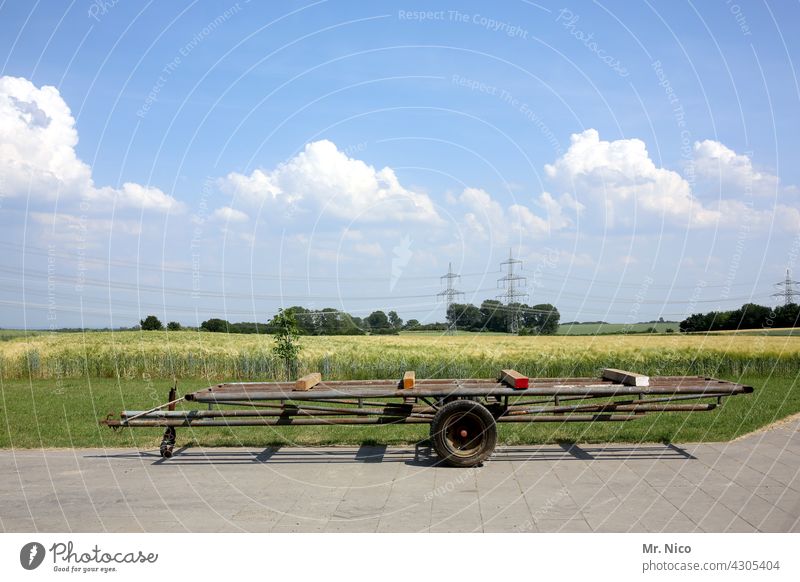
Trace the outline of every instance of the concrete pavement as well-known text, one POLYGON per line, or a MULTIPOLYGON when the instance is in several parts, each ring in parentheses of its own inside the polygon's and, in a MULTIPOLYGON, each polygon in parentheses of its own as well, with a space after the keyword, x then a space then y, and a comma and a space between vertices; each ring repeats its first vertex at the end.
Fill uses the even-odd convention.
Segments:
POLYGON ((777 426, 730 443, 678 445, 647 444, 565 445, 501 447, 482 468, 456 469, 436 466, 435 455, 424 445, 397 447, 270 448, 262 450, 242 448, 184 449, 165 461, 154 451, 85 449, 0 451, 0 529, 9 532, 159 531, 362 532, 432 531, 451 532, 800 532, 800 417, 777 426))

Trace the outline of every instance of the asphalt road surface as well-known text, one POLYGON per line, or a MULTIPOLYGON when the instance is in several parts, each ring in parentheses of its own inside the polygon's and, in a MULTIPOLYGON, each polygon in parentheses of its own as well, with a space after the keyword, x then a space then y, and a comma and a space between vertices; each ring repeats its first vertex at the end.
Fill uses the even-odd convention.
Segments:
POLYGON ((171 460, 160 459, 157 451, 102 449, 0 451, 0 529, 9 532, 184 532, 250 531, 447 532, 800 532, 800 418, 796 418, 731 443, 676 445, 651 444, 565 445, 501 447, 483 467, 471 469, 441 468, 427 446, 298 448, 190 448, 177 451, 171 460))

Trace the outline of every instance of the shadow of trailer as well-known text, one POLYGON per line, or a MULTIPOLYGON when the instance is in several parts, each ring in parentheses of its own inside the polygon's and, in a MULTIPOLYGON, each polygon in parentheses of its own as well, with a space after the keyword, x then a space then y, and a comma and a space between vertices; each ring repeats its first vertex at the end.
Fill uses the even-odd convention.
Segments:
POLYGON ((159 454, 166 459, 172 456, 178 427, 292 426, 301 425, 374 425, 429 424, 432 446, 443 463, 458 467, 477 466, 492 455, 497 442, 497 423, 512 422, 589 422, 629 422, 653 413, 710 411, 721 405, 725 397, 754 392, 751 386, 701 376, 665 376, 651 377, 623 370, 605 369, 599 378, 529 378, 514 370, 502 370, 496 379, 416 379, 414 371, 407 371, 400 380, 324 381, 319 373, 312 373, 293 382, 222 383, 178 397, 174 386, 166 403, 145 411, 122 411, 117 419, 110 414, 102 423, 112 428, 166 427, 159 454), (207 410, 176 410, 176 403, 185 402, 207 405, 207 410))

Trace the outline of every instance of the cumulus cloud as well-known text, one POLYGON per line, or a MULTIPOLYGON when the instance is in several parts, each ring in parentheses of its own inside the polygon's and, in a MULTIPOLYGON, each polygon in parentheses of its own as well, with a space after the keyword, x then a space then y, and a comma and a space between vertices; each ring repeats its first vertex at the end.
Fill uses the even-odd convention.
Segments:
POLYGON ((220 189, 244 203, 252 205, 265 204, 291 213, 296 211, 326 215, 345 220, 372 221, 411 221, 423 223, 437 223, 442 222, 429 196, 402 186, 393 170, 387 166, 379 170, 358 159, 351 158, 330 141, 322 140, 307 144, 302 152, 271 170, 258 169, 247 175, 234 172, 219 180, 220 189))
POLYGON ((573 191, 577 202, 600 212, 609 227, 617 225, 631 226, 637 218, 637 214, 655 214, 667 220, 701 226, 715 224, 720 218, 719 212, 705 208, 695 197, 687 180, 677 172, 656 166, 650 157, 644 142, 638 139, 624 139, 613 141, 601 141, 597 130, 589 129, 581 133, 572 135, 570 147, 564 155, 553 163, 545 166, 546 175, 556 184, 573 191))
POLYGON ((246 222, 249 218, 247 214, 241 211, 232 208, 227 206, 216 209, 212 214, 212 218, 224 222, 246 222))
POLYGON ((694 143, 694 172, 704 188, 699 189, 698 194, 710 197, 723 195, 727 197, 738 195, 743 196, 754 195, 764 197, 779 194, 784 191, 796 193, 797 189, 793 187, 783 188, 777 176, 754 169, 751 158, 747 155, 738 153, 718 141, 709 140, 694 143))
POLYGON ((493 239, 499 243, 504 244, 512 234, 536 238, 548 236, 572 225, 572 221, 564 212, 565 206, 579 211, 582 207, 569 196, 565 196, 558 202, 549 192, 544 192, 536 199, 536 205, 541 208, 546 217, 544 218, 535 213, 527 206, 515 203, 506 208, 486 191, 478 188, 466 188, 457 200, 469 210, 463 219, 471 231, 484 240, 493 239))
POLYGON ((796 188, 780 188, 777 176, 755 170, 749 156, 741 154, 716 141, 706 140, 695 144, 693 169, 697 178, 697 189, 705 193, 701 197, 687 179, 678 172, 657 166, 650 157, 643 141, 638 139, 603 141, 596 130, 590 129, 572 136, 570 148, 561 158, 545 166, 547 176, 558 186, 574 193, 577 202, 587 207, 610 228, 617 226, 631 227, 638 222, 647 224, 654 219, 688 227, 730 227, 745 224, 753 228, 769 228, 796 229, 800 215, 798 207, 786 204, 766 205, 751 195, 784 194, 796 193, 796 188), (716 194, 707 195, 710 181, 717 181, 716 194))
POLYGON ((65 203, 77 199, 93 205, 106 205, 114 201, 120 207, 138 208, 157 211, 180 210, 182 206, 175 199, 156 188, 126 182, 121 188, 95 186, 91 168, 77 156, 75 149, 78 142, 78 134, 69 108, 56 88, 51 86, 37 87, 25 78, 2 76, 0 80, 0 176, 6 197, 28 197, 33 202, 58 199, 65 203))

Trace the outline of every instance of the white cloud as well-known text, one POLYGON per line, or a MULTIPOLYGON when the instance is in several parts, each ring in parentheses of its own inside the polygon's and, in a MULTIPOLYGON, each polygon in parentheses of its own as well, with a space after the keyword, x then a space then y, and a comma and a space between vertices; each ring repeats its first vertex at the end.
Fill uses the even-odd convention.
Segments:
MULTIPOLYGON (((590 129, 571 136, 571 144, 567 152, 552 164, 545 166, 546 173, 553 183, 574 193, 577 202, 591 209, 592 215, 605 220, 606 227, 623 226, 630 227, 637 223, 649 224, 654 219, 690 227, 735 227, 745 224, 752 229, 770 229, 795 230, 800 222, 800 211, 795 205, 779 204, 764 207, 762 196, 780 194, 785 197, 797 193, 796 187, 781 187, 776 176, 755 170, 750 158, 712 140, 695 143, 693 163, 690 167, 697 179, 697 189, 705 194, 701 198, 686 178, 677 172, 657 166, 650 157, 643 141, 638 139, 601 141, 596 130, 590 129)), ((568 201, 562 198, 561 207, 569 207, 568 201)))
POLYGON ((45 86, 38 88, 25 78, 2 76, 0 80, 0 174, 6 195, 10 197, 27 197, 34 202, 59 199, 66 204, 79 200, 93 208, 114 202, 121 207, 161 211, 177 211, 183 209, 181 204, 158 189, 133 183, 125 183, 121 188, 95 187, 90 166, 77 157, 75 147, 78 142, 78 134, 69 108, 55 87, 45 86))
POLYGON ((388 167, 378 170, 362 161, 349 157, 328 139, 307 144, 302 152, 270 171, 258 169, 247 175, 234 172, 219 180, 220 189, 244 203, 273 205, 286 211, 297 210, 332 216, 339 219, 365 221, 411 221, 423 223, 441 223, 432 201, 426 194, 403 187, 392 169, 388 167))
POLYGON ((232 208, 228 206, 217 208, 212 214, 212 218, 224 222, 246 222, 249 218, 247 214, 241 211, 232 208))
POLYGON ((629 226, 651 213, 667 220, 697 226, 713 225, 721 218, 719 212, 707 209, 695 198, 686 179, 674 171, 657 167, 650 157, 643 141, 638 139, 625 139, 613 141, 601 141, 597 130, 589 129, 581 133, 572 135, 569 150, 554 163, 545 166, 546 175, 557 185, 571 189, 577 202, 597 211, 605 218, 607 226, 612 227, 618 224, 629 226))
POLYGON ((534 203, 546 213, 546 218, 537 215, 527 206, 516 203, 511 205, 506 209, 485 190, 474 188, 466 188, 458 199, 469 210, 464 218, 467 227, 484 240, 491 238, 499 244, 505 244, 509 239, 509 235, 515 234, 535 238, 541 238, 572 225, 572 220, 563 213, 565 207, 579 211, 580 207, 567 195, 560 201, 555 200, 549 192, 543 192, 534 203))
POLYGON ((744 154, 739 154, 718 141, 706 140, 694 143, 694 171, 705 190, 697 193, 709 196, 725 197, 738 196, 775 196, 783 192, 796 193, 796 187, 783 188, 777 176, 756 170, 750 157, 744 154))

